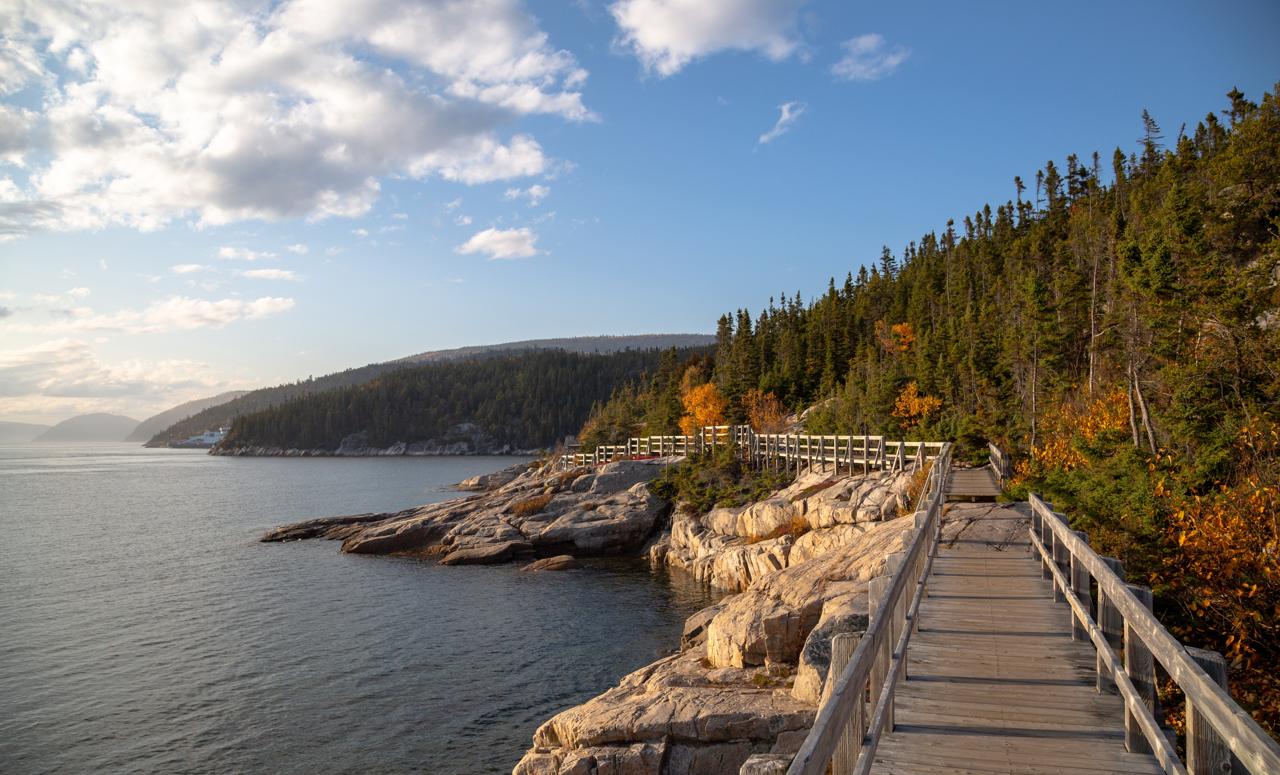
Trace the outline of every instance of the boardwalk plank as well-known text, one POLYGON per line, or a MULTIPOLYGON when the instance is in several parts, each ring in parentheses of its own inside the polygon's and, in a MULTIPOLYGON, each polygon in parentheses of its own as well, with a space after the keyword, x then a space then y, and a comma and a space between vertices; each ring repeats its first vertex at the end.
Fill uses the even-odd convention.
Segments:
POLYGON ((1027 551, 1024 517, 1011 507, 952 506, 944 539, 920 613, 921 626, 908 647, 908 679, 899 684, 896 696, 897 727, 880 742, 872 772, 878 775, 1037 773, 1080 773, 1084 775, 1161 772, 1152 756, 1124 751, 1123 708, 1117 696, 1095 692, 1095 655, 1091 647, 1070 639, 1071 623, 1068 607, 1052 602, 1051 588, 1041 577, 1038 563, 1027 551))

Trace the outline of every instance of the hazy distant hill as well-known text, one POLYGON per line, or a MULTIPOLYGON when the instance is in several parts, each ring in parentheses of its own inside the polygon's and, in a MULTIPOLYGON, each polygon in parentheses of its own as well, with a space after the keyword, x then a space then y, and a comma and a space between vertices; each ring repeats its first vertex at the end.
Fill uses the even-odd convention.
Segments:
POLYGON ((644 334, 638 335, 555 338, 550 339, 526 340, 492 345, 472 346, 445 350, 425 352, 389 362, 389 364, 420 363, 433 361, 463 358, 498 351, 515 351, 537 349, 557 349, 578 353, 609 353, 632 349, 636 350, 701 347, 716 342, 714 335, 700 334, 644 334))
POLYGON ((250 391, 226 391, 214 396, 186 402, 159 413, 141 422, 125 440, 131 442, 145 442, 180 421, 207 409, 226 403, 242 396, 250 391))
POLYGON ((147 446, 164 446, 219 427, 230 426, 236 417, 270 408, 288 401, 328 390, 359 385, 389 372, 433 361, 459 360, 513 350, 559 349, 577 353, 609 353, 630 349, 639 350, 696 347, 714 343, 715 336, 699 334, 651 334, 647 335, 582 337, 523 341, 425 352, 393 361, 371 364, 304 381, 251 391, 236 399, 202 411, 159 432, 147 442, 147 446))
POLYGON ((49 430, 51 426, 45 425, 15 422, 0 421, 0 443, 25 443, 30 442, 43 433, 49 430))
POLYGON ((38 442, 101 441, 121 442, 139 425, 137 420, 123 416, 104 413, 93 413, 70 418, 57 424, 33 440, 38 442))

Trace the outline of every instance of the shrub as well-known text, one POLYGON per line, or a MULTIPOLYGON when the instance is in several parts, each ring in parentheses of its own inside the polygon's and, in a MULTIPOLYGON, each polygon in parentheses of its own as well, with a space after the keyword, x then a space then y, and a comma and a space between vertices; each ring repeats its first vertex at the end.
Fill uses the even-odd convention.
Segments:
POLYGON ((768 533, 762 536, 753 536, 748 539, 748 543, 757 543, 762 541, 774 539, 789 535, 794 537, 802 535, 808 532, 812 529, 809 523, 801 516, 794 516, 787 522, 778 526, 768 533))

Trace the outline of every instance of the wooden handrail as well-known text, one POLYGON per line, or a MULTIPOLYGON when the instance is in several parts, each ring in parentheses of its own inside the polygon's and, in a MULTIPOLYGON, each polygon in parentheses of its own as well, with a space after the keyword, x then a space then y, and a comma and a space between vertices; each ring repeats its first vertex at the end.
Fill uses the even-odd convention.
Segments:
POLYGON ((1191 705, 1236 757, 1253 773, 1280 773, 1280 747, 1195 661, 1180 642, 1172 636, 1103 559, 1066 525, 1066 521, 1036 494, 1028 496, 1035 516, 1031 529, 1031 538, 1054 582, 1072 608, 1073 614, 1087 629, 1091 640, 1125 699, 1125 704, 1168 773, 1186 771, 1157 725, 1156 719, 1137 693, 1104 635, 1094 622, 1087 607, 1088 577, 1092 578, 1109 605, 1115 608, 1123 620, 1125 632, 1137 638, 1178 685, 1191 705), (1066 580, 1055 557, 1054 548, 1064 549, 1068 561, 1088 573, 1083 582, 1066 580), (1048 546, 1038 533, 1046 536, 1053 546, 1048 546), (1076 592, 1086 593, 1083 601, 1076 592))
POLYGON ((934 441, 915 442, 886 440, 883 436, 787 434, 758 434, 748 425, 706 426, 691 435, 665 435, 628 438, 623 444, 599 445, 591 452, 565 453, 555 460, 556 469, 607 463, 626 457, 645 455, 689 454, 732 444, 744 458, 756 464, 828 470, 838 475, 843 470, 852 476, 856 465, 866 473, 871 470, 904 470, 909 466, 915 471, 926 462, 939 456, 946 442, 934 441))
POLYGON ((833 689, 819 710, 813 726, 787 771, 788 775, 823 775, 846 735, 853 736, 849 751, 856 759, 856 772, 869 773, 876 748, 884 731, 892 727, 892 704, 897 682, 905 671, 906 655, 933 560, 937 552, 951 446, 944 444, 930 472, 910 544, 901 563, 893 572, 868 626, 849 661, 836 676, 836 665, 831 666, 827 681, 835 681, 833 689), (870 685, 875 705, 870 715, 868 728, 864 734, 861 721, 864 698, 873 670, 878 664, 883 672, 883 683, 870 685), (901 633, 887 653, 885 647, 897 627, 901 633), (912 592, 908 606, 902 606, 904 595, 909 588, 912 592))

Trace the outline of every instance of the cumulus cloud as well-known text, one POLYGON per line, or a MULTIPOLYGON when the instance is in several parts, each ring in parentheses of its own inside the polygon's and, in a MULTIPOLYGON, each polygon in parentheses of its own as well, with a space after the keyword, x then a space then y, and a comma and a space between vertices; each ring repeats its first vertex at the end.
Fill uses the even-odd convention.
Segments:
POLYGON ((221 328, 238 321, 260 319, 286 312, 296 305, 292 298, 266 297, 250 300, 230 298, 218 300, 209 300, 178 296, 171 296, 152 303, 141 309, 125 309, 111 313, 98 313, 86 306, 52 310, 55 314, 52 322, 15 324, 8 327, 15 331, 30 333, 65 334, 92 332, 118 332, 139 334, 207 328, 221 328))
POLYGON ((802 46, 796 30, 800 10, 806 0, 724 0, 712 3, 705 0, 617 0, 608 9, 621 29, 620 43, 634 53, 648 70, 665 77, 673 75, 693 60, 726 50, 756 51, 775 61, 784 60, 802 46))
POLYGON ((491 259, 508 259, 529 257, 539 254, 535 244, 539 236, 528 228, 501 229, 489 228, 475 234, 463 244, 456 248, 456 252, 463 254, 485 254, 491 259))
POLYGON ((300 255, 304 255, 308 253, 309 249, 307 245, 302 243, 297 243, 288 246, 285 248, 288 252, 300 255))
POLYGON ((199 4, 47 2, 18 4, 0 19, 0 93, 30 87, 43 91, 39 113, 8 107, 0 118, 0 156, 24 158, 31 173, 21 186, 0 187, 0 237, 46 228, 87 229, 120 225, 149 231, 181 219, 211 226, 246 219, 321 218, 364 215, 374 206, 383 176, 439 177, 469 184, 540 174, 549 164, 536 140, 526 134, 502 135, 514 117, 546 113, 576 122, 595 118, 581 100, 586 73, 569 52, 555 48, 520 0, 424 3, 405 0, 209 0, 199 4), (42 133, 44 152, 26 153, 42 133))
POLYGON ((766 144, 771 142, 787 132, 799 117, 808 109, 805 103, 792 101, 779 106, 780 115, 772 128, 758 138, 758 144, 766 144))
POLYGON ((832 73, 839 78, 856 81, 868 81, 880 79, 893 73, 910 55, 910 49, 899 45, 889 45, 882 35, 875 33, 869 33, 850 39, 842 44, 845 51, 845 56, 832 66, 832 73))
POLYGON ((549 187, 539 184, 535 184, 525 189, 515 188, 508 188, 504 193, 504 198, 510 200, 525 199, 529 207, 536 207, 550 194, 551 190, 549 187))
POLYGON ((190 274, 208 271, 212 268, 201 264, 190 263, 185 264, 179 264, 171 266, 170 270, 175 274, 190 274))
POLYGON ((294 281, 299 279, 295 272, 290 270, 276 269, 253 269, 240 272, 241 276, 253 279, 282 280, 294 281))

